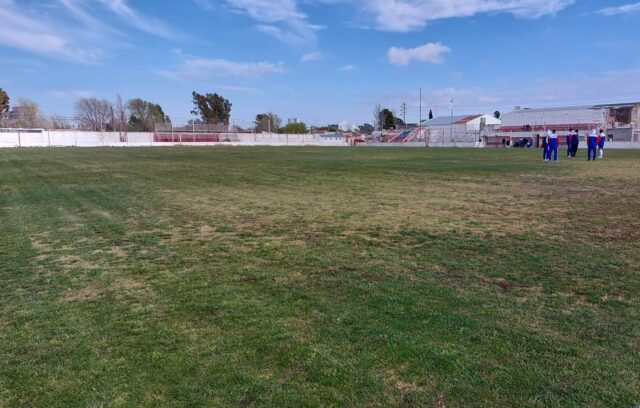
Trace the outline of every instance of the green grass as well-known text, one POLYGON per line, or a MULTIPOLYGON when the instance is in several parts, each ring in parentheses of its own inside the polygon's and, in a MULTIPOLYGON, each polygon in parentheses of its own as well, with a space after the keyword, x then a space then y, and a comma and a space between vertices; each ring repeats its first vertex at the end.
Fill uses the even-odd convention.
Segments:
POLYGON ((640 151, 608 151, 606 161, 564 160, 558 164, 542 163, 538 151, 438 149, 194 148, 34 149, 0 150, 0 407, 132 407, 136 406, 343 407, 636 407, 640 401, 640 151))

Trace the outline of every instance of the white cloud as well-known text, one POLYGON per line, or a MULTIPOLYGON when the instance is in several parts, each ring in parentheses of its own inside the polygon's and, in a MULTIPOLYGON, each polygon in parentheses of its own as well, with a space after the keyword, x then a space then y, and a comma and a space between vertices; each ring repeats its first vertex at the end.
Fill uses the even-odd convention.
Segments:
POLYGON ((349 120, 342 120, 338 125, 339 129, 342 131, 348 132, 350 131, 354 131, 358 129, 358 125, 353 124, 353 122, 349 120))
POLYGON ((395 65, 408 65, 414 60, 419 62, 428 63, 439 64, 444 62, 444 54, 452 52, 450 48, 440 43, 429 43, 418 47, 409 49, 395 47, 391 47, 388 51, 388 58, 391 63, 395 65))
POLYGON ((52 97, 60 99, 79 98, 91 97, 95 96, 93 92, 85 90, 73 90, 67 91, 54 90, 47 93, 52 97))
POLYGON ((71 33, 67 33, 57 27, 51 22, 36 16, 32 16, 25 10, 18 7, 13 0, 0 0, 0 38, 0 44, 37 54, 83 63, 94 63, 97 58, 95 54, 87 49, 77 45, 75 40, 71 33))
POLYGON ((227 3, 237 12, 246 15, 260 23, 256 26, 258 30, 277 39, 282 42, 292 46, 299 46, 315 42, 317 38, 317 32, 325 27, 312 24, 308 21, 308 16, 299 10, 297 0, 227 0, 227 3))
POLYGON ((117 16, 125 23, 137 29, 165 38, 181 38, 180 34, 161 21, 144 16, 129 6, 126 0, 57 0, 49 2, 37 2, 31 7, 19 5, 16 0, 0 0, 0 45, 20 49, 31 53, 78 63, 92 64, 97 62, 107 54, 107 50, 131 46, 124 41, 126 37, 124 33, 107 24, 102 6, 117 16))
POLYGON ((218 86, 214 86, 214 88, 218 88, 224 90, 232 92, 245 93, 250 93, 254 94, 259 93, 259 90, 255 88, 249 87, 240 86, 232 85, 216 85, 218 86))
POLYGON ((190 56, 185 56, 179 67, 173 70, 158 70, 157 73, 167 78, 177 80, 184 80, 217 77, 234 77, 255 78, 270 74, 282 74, 287 72, 281 63, 276 64, 269 62, 236 62, 223 59, 217 59, 201 58, 190 56))
POLYGON ((126 0, 97 0, 101 3, 124 21, 140 30, 162 38, 171 39, 182 36, 166 24, 158 20, 144 16, 129 6, 126 0))
POLYGON ((600 10, 600 13, 608 16, 612 16, 637 12, 640 12, 640 2, 637 3, 629 4, 616 7, 607 7, 600 10))
POLYGON ((311 53, 304 54, 300 59, 301 62, 312 62, 319 61, 325 58, 325 55, 319 52, 309 52, 311 53))
POLYGON ((213 9, 213 5, 212 0, 192 0, 193 2, 202 8, 206 10, 211 10, 213 9))
POLYGON ((356 7, 373 15, 376 23, 376 28, 387 31, 402 32, 408 32, 418 30, 424 27, 428 22, 447 18, 468 17, 483 13, 509 13, 518 17, 531 18, 537 18, 559 12, 573 4, 576 0, 320 0, 329 4, 339 1, 351 3, 356 7))
POLYGON ((350 64, 343 66, 340 69, 340 71, 346 72, 353 71, 354 71, 358 68, 354 65, 350 64))

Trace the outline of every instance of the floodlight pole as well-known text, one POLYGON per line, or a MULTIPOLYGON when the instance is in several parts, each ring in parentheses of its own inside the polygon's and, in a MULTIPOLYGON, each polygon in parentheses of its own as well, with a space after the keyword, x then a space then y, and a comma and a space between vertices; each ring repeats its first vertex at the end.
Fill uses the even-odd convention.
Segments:
POLYGON ((450 130, 450 140, 452 144, 453 142, 453 125, 454 107, 454 98, 452 98, 451 101, 451 111, 450 130))
POLYGON ((419 111, 420 111, 419 116, 419 130, 418 128, 419 133, 419 137, 422 137, 422 88, 420 88, 419 93, 419 99, 420 97, 419 106, 420 106, 419 111))

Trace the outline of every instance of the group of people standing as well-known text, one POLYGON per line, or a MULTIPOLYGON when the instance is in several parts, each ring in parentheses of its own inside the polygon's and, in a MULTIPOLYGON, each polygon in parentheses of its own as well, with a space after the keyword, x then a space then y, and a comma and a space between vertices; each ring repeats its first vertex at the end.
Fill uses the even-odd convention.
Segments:
MULTIPOLYGON (((588 161, 597 160, 597 152, 599 148, 600 159, 603 158, 606 136, 602 129, 599 133, 594 128, 587 136, 586 140, 588 148, 588 161)), ((550 162, 553 155, 553 161, 558 161, 559 138, 556 130, 547 131, 547 135, 543 139, 543 160, 550 162)), ((578 130, 570 129, 566 137, 567 153, 567 157, 576 157, 580 142, 578 130)))

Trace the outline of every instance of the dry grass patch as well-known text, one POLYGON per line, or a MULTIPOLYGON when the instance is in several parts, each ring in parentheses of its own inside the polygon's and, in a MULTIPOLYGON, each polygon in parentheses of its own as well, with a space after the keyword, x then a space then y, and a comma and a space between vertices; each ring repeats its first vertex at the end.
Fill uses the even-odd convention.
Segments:
POLYGON ((92 286, 80 288, 74 289, 70 289, 65 292, 62 298, 63 302, 86 302, 100 298, 102 296, 102 292, 99 288, 92 286))

